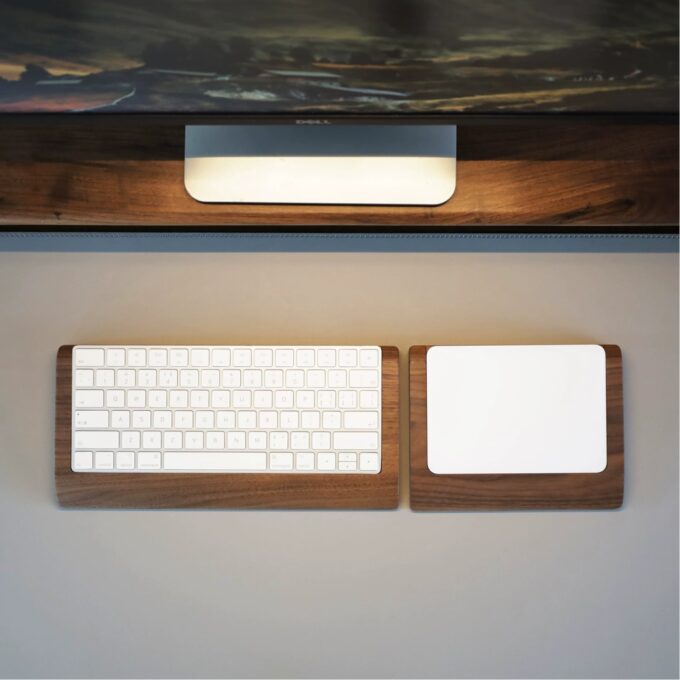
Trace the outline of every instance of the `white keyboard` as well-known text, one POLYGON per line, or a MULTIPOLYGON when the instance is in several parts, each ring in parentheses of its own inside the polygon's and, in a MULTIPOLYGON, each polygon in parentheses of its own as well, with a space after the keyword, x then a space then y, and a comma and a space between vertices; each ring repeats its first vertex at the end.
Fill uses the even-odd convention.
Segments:
POLYGON ((348 346, 74 346, 72 368, 72 470, 76 472, 162 472, 375 474, 381 470, 381 347, 348 346))

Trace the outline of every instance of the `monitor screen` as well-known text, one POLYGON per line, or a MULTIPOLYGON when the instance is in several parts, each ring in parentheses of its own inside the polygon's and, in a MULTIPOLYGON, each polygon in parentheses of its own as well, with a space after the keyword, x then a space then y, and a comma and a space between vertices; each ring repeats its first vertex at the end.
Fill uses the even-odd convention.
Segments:
POLYGON ((671 0, 0 0, 0 113, 75 112, 113 113, 354 115, 678 112, 678 1, 671 0))

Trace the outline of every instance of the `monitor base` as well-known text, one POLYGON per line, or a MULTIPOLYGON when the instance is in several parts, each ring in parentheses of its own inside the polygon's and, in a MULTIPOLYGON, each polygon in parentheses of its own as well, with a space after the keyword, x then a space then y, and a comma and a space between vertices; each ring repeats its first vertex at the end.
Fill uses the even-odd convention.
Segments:
POLYGON ((185 141, 185 186, 189 194, 198 201, 212 203, 343 204, 364 205, 440 205, 452 197, 456 184, 456 126, 439 124, 429 125, 401 124, 379 125, 328 124, 319 121, 301 124, 196 126, 187 126, 185 141))

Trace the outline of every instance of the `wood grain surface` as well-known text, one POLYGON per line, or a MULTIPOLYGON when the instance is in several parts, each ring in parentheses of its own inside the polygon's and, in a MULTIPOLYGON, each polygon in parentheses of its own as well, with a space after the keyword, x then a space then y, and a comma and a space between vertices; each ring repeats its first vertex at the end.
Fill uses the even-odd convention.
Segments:
POLYGON ((183 181, 183 126, 121 121, 95 125, 84 120, 61 124, 3 121, 0 130, 0 228, 72 229, 153 228, 289 231, 293 230, 408 231, 622 231, 674 232, 678 223, 678 123, 558 122, 461 126, 459 130, 458 187, 452 200, 440 207, 402 207, 207 205, 196 202, 185 191, 183 181))
POLYGON ((55 478, 57 494, 60 504, 69 507, 127 508, 220 508, 287 509, 389 509, 397 507, 399 498, 399 358, 397 347, 383 347, 382 380, 382 466, 379 474, 326 474, 152 473, 76 473, 71 470, 71 368, 72 345, 59 348, 57 356, 55 454, 55 478))
POLYGON ((624 487, 623 387, 622 378, 622 358, 619 346, 603 345, 606 355, 607 405, 607 466, 603 472, 595 474, 563 474, 435 475, 427 468, 427 375, 426 360, 427 346, 412 346, 409 356, 410 376, 409 386, 410 402, 410 504, 412 509, 426 511, 459 510, 550 509, 612 509, 622 506, 624 487))

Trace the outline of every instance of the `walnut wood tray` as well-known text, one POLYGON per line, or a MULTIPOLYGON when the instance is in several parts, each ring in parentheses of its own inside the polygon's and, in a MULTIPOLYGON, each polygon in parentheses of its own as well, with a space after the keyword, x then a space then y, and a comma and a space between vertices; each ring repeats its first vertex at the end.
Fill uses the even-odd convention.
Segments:
POLYGON ((436 475, 429 470, 427 464, 427 377, 426 354, 429 346, 416 346, 411 348, 409 358, 410 376, 410 504, 412 509, 425 511, 448 510, 555 509, 603 509, 620 507, 623 501, 624 471, 622 357, 619 346, 603 345, 606 354, 607 406, 607 466, 603 472, 595 474, 506 474, 490 475, 472 474, 436 475))
POLYGON ((59 348, 57 359, 55 458, 55 476, 57 495, 61 506, 109 508, 236 508, 341 509, 389 509, 398 506, 399 494, 398 476, 399 466, 399 379, 398 350, 394 347, 382 347, 382 466, 379 474, 319 474, 161 473, 146 474, 134 473, 76 473, 71 470, 71 405, 72 345, 59 348))

